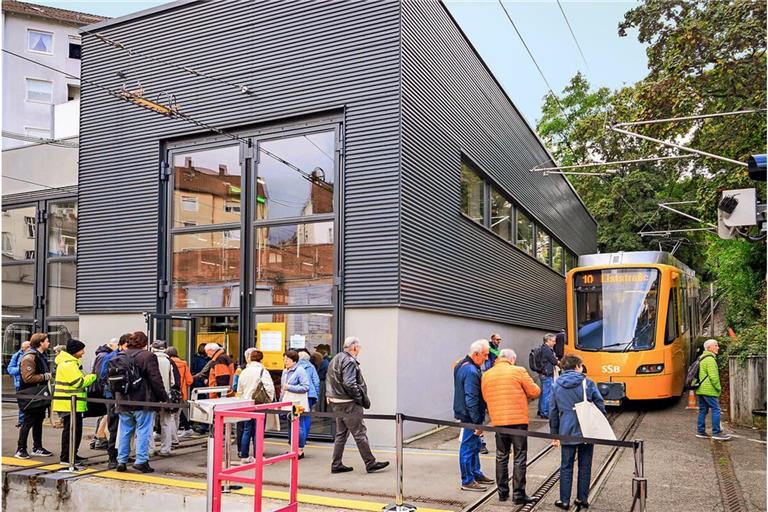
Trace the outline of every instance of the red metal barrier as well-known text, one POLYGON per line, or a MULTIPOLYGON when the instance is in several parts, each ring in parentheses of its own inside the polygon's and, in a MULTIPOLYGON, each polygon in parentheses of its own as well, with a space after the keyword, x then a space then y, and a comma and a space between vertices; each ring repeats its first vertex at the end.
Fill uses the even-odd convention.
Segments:
POLYGON ((231 481, 254 485, 254 512, 262 512, 262 490, 264 466, 287 460, 291 461, 289 504, 275 511, 298 512, 297 492, 298 488, 298 462, 299 414, 289 413, 291 423, 289 452, 264 459, 264 437, 266 414, 258 411, 294 406, 291 402, 265 404, 214 410, 214 444, 213 467, 208 469, 213 472, 213 487, 212 512, 222 512, 222 482, 231 481), (230 468, 223 468, 223 449, 232 449, 224 444, 225 419, 238 418, 244 420, 254 420, 256 441, 254 462, 230 468), (247 471, 253 471, 252 475, 240 474, 247 471))

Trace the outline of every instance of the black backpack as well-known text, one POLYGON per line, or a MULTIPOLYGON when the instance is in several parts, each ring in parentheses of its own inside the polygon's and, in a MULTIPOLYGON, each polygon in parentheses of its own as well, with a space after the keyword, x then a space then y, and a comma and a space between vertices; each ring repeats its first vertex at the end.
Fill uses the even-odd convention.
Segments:
POLYGON ((540 345, 530 350, 529 356, 529 366, 531 370, 537 373, 541 373, 543 370, 543 365, 541 362, 541 352, 542 346, 540 345))
MULTIPOLYGON (((708 354, 702 357, 696 358, 693 362, 688 369, 685 380, 684 387, 685 390, 697 390, 701 385, 704 381, 699 381, 699 377, 700 365, 703 358, 710 357, 715 357, 709 354, 708 354)), ((707 376, 704 380, 706 380, 707 376)))
POLYGON ((143 379, 135 362, 135 355, 130 355, 123 351, 112 357, 108 364, 108 374, 107 379, 109 387, 112 392, 127 396, 141 388, 143 379))
POLYGON ((102 378, 102 371, 105 359, 107 354, 99 354, 96 359, 93 366, 92 371, 96 376, 97 380, 92 384, 90 388, 90 392, 101 397, 104 396, 104 392, 107 386, 107 382, 106 378, 102 378))

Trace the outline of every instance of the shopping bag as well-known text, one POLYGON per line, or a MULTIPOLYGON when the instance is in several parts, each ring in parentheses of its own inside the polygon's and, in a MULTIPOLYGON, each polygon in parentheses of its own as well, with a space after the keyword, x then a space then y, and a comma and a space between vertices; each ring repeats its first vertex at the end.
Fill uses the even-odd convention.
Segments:
POLYGON ((574 408, 583 437, 590 438, 610 440, 616 440, 616 437, 606 417, 595 404, 587 400, 586 385, 586 378, 582 381, 583 393, 583 401, 575 404, 574 408))
MULTIPOLYGON (((284 391, 281 401, 286 402, 291 402, 296 405, 303 407, 304 411, 309 411, 308 393, 297 393, 289 391, 284 391)), ((291 406, 287 406, 282 408, 282 409, 287 411, 291 410, 291 406)))
POLYGON ((279 432, 281 429, 280 419, 278 414, 266 413, 266 419, 265 430, 269 432, 279 432))

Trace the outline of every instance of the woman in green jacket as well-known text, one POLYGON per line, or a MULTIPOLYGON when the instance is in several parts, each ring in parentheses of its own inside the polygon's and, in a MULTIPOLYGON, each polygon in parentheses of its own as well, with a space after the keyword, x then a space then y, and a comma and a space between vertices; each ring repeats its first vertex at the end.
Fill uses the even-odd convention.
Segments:
MULTIPOLYGON (((82 398, 87 398, 87 388, 96 381, 96 374, 85 375, 82 370, 82 364, 81 360, 85 352, 85 344, 78 340, 72 339, 67 342, 65 350, 60 352, 55 360, 56 366, 56 372, 54 394, 53 411, 63 413, 63 428, 62 433, 60 463, 69 464, 69 448, 71 417, 71 409, 70 396, 75 395, 82 398)), ((84 460, 77 455, 82 436, 83 413, 87 411, 87 402, 78 400, 76 407, 75 430, 75 463, 80 463, 84 460)))

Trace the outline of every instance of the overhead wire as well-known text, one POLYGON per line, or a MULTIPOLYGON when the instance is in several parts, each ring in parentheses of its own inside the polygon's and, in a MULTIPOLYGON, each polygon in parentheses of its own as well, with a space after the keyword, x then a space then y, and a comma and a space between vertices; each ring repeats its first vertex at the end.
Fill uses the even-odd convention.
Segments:
POLYGON ((2 176, 3 179, 8 179, 28 184, 42 187, 47 189, 54 190, 70 190, 74 185, 58 187, 54 187, 40 183, 11 176, 4 174, 2 176))
POLYGON ((559 8, 571 34, 571 35, 580 55, 585 65, 587 70, 591 72, 589 65, 580 45, 573 29, 565 13, 562 5, 560 0, 556 0, 559 8))
POLYGON ((32 143, 29 145, 20 146, 7 149, 17 149, 25 147, 30 147, 38 145, 53 145, 59 147, 74 149, 77 149, 80 145, 76 142, 70 142, 65 139, 61 139, 40 137, 36 137, 18 133, 2 130, 2 137, 22 141, 32 143))

